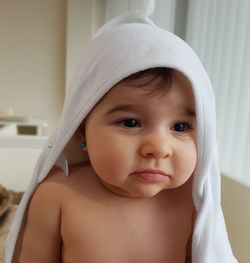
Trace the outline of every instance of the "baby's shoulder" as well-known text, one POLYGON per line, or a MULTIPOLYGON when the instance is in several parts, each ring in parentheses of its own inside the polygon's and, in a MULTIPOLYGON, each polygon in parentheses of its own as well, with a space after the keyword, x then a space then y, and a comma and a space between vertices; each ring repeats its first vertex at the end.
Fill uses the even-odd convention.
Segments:
POLYGON ((44 187, 47 186, 53 186, 59 189, 61 188, 62 189, 72 187, 84 183, 86 180, 90 172, 89 165, 84 163, 79 163, 75 164, 70 164, 68 168, 69 169, 69 173, 67 176, 62 169, 56 166, 53 167, 50 171, 46 177, 40 184, 40 185, 44 187))
POLYGON ((90 191, 95 187, 95 183, 93 180, 93 174, 92 176, 93 171, 91 165, 88 163, 78 163, 76 164, 69 165, 69 175, 67 176, 61 168, 54 166, 49 173, 45 179, 41 182, 36 191, 42 191, 48 196, 52 196, 60 201, 64 202, 75 197, 77 198, 87 196, 90 191))
POLYGON ((71 204, 72 206, 72 201, 83 200, 86 195, 85 192, 87 192, 87 185, 85 177, 87 173, 87 166, 81 165, 74 165, 69 167, 70 172, 69 176, 66 176, 62 170, 57 167, 53 167, 46 177, 42 182, 38 184, 31 197, 29 202, 28 209, 28 215, 32 216, 37 214, 42 214, 46 215, 48 211, 52 214, 59 216, 67 204, 71 204))
POLYGON ((66 192, 78 185, 82 180, 83 182, 83 178, 81 179, 78 175, 78 171, 83 169, 79 167, 73 166, 74 167, 69 167, 70 171, 72 168, 73 172, 71 172, 69 176, 66 176, 61 168, 54 166, 50 171, 44 180, 38 184, 33 194, 33 198, 35 196, 43 197, 48 199, 53 196, 53 199, 58 198, 62 198, 66 192))

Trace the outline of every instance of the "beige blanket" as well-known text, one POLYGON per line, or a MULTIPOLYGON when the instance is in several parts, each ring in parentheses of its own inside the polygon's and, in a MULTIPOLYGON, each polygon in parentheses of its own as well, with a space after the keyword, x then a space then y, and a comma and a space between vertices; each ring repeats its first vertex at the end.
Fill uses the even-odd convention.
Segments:
POLYGON ((24 193, 17 193, 13 191, 11 191, 5 188, 0 185, 0 262, 4 262, 5 254, 5 249, 6 241, 11 224, 15 214, 15 212, 23 194, 24 193))
POLYGON ((5 254, 5 246, 8 233, 10 226, 14 217, 15 212, 17 207, 17 205, 11 204, 5 214, 0 217, 0 262, 4 262, 5 254))

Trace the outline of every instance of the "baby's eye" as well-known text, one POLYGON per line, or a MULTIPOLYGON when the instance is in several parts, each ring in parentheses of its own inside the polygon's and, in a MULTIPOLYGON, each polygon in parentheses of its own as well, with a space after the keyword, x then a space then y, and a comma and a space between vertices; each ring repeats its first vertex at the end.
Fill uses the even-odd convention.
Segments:
POLYGON ((186 132, 191 129, 191 125, 187 122, 179 122, 175 124, 174 124, 172 128, 174 131, 179 132, 186 132))
POLYGON ((130 118, 126 119, 124 119, 119 121, 118 123, 125 127, 132 128, 136 127, 140 127, 140 122, 138 120, 130 118))

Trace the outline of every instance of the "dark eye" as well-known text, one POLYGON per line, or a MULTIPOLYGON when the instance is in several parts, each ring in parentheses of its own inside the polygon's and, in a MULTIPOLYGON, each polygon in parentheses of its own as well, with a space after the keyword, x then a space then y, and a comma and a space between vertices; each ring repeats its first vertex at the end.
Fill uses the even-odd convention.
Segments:
POLYGON ((190 127, 189 123, 185 122, 180 122, 175 124, 174 124, 172 129, 177 132, 187 132, 190 128, 191 130, 191 125, 190 127))
POLYGON ((120 124, 125 127, 133 128, 135 127, 139 127, 140 125, 139 121, 135 119, 125 119, 120 121, 119 120, 119 124, 120 124))

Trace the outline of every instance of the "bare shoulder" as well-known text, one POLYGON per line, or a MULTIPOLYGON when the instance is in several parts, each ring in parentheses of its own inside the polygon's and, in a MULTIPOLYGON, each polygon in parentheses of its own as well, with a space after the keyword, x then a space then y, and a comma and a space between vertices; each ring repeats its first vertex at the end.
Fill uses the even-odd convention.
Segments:
POLYGON ((66 176, 61 168, 54 166, 49 173, 42 183, 38 186, 37 191, 46 191, 49 196, 52 195, 55 197, 58 196, 58 198, 63 198, 63 196, 67 190, 71 189, 80 185, 81 185, 81 188, 86 182, 87 184, 87 178, 89 178, 88 174, 91 172, 90 166, 91 168, 91 166, 86 163, 76 163, 78 164, 69 165, 69 174, 70 175, 66 176))
POLYGON ((88 204, 89 201, 95 199, 100 191, 100 183, 92 168, 92 166, 88 163, 78 163, 69 166, 69 174, 67 177, 64 173, 60 168, 54 167, 50 172, 45 180, 41 183, 40 188, 45 188, 40 190, 46 192, 47 198, 53 197, 57 203, 61 208, 63 213, 66 207, 71 206, 81 201, 81 205, 84 205, 86 200, 88 204))
POLYGON ((23 232, 21 240, 21 245, 19 258, 19 262, 23 262, 27 263, 32 262, 60 262, 61 248, 60 222, 61 212, 61 207, 60 192, 56 182, 57 175, 52 172, 48 178, 38 185, 30 200, 27 210, 23 232))
POLYGON ((33 262, 54 262, 60 262, 62 242, 61 225, 62 216, 65 202, 73 199, 79 189, 83 192, 84 186, 83 188, 85 177, 83 175, 87 169, 82 165, 74 165, 70 167, 70 176, 65 176, 62 170, 57 167, 53 167, 46 178, 38 185, 31 198, 27 210, 26 217, 22 236, 19 260, 26 263, 33 262))
POLYGON ((27 214, 28 218, 34 214, 39 211, 42 211, 42 209, 52 209, 58 213, 60 213, 61 202, 62 192, 62 187, 65 183, 63 179, 63 173, 60 168, 54 167, 53 167, 45 179, 38 185, 33 194, 29 202, 27 214))
POLYGON ((62 195, 63 197, 63 186, 67 183, 65 179, 65 175, 61 169, 57 167, 53 167, 45 179, 38 185, 33 194, 29 204, 29 210, 31 209, 33 210, 40 206, 41 209, 41 205, 52 206, 56 209, 60 209, 61 201, 62 195))
MULTIPOLYGON (((70 167, 70 175, 66 176, 62 170, 57 167, 53 167, 47 176, 37 187, 31 199, 28 207, 27 216, 28 219, 31 218, 35 219, 35 215, 41 215, 36 219, 40 219, 44 216, 45 221, 43 220, 39 223, 46 222, 47 218, 50 218, 46 215, 50 214, 54 218, 59 218, 61 215, 65 201, 68 200, 71 195, 73 196, 80 188, 82 192, 85 184, 85 180, 87 173, 87 166, 81 165, 74 165, 70 167), (44 214, 41 212, 47 212, 44 214)), ((51 221, 48 219, 49 223, 51 221)))

